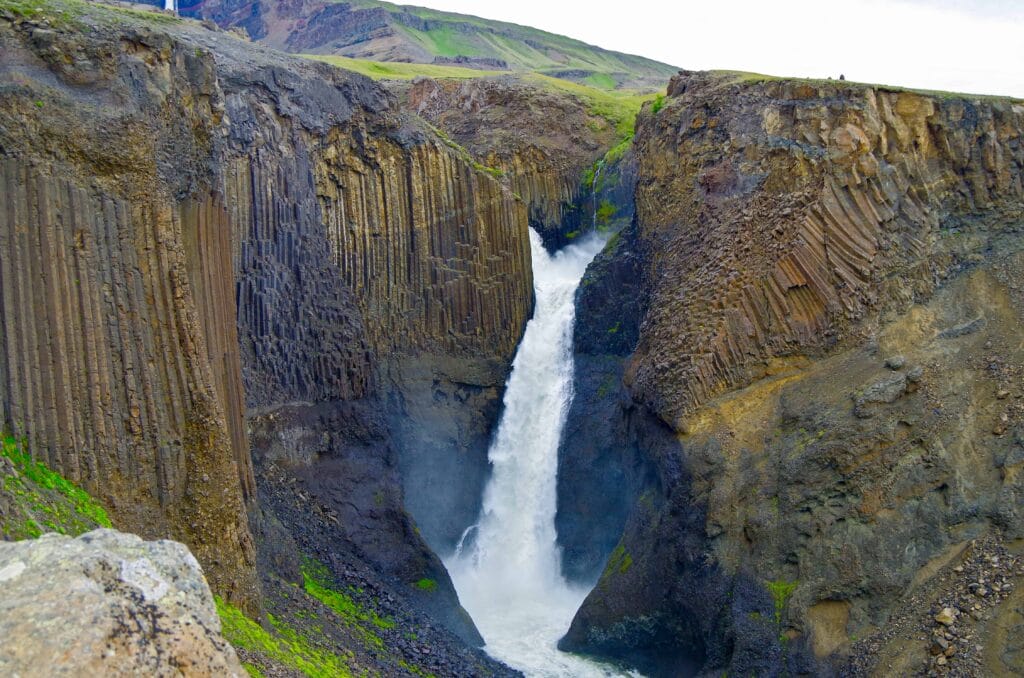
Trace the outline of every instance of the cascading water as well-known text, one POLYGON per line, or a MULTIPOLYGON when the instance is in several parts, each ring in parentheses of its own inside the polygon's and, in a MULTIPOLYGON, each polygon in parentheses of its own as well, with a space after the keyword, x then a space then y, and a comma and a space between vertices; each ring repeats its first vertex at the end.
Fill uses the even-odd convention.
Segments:
POLYGON ((504 412, 488 455, 494 470, 485 492, 479 524, 468 530, 455 554, 446 563, 464 607, 470 613, 486 641, 488 653, 532 677, 554 678, 622 675, 616 670, 557 650, 557 644, 589 590, 570 586, 560 574, 560 557, 555 531, 557 452, 572 394, 573 374, 572 339, 575 293, 587 265, 603 247, 603 240, 593 234, 550 257, 544 248, 538 235, 530 229, 536 306, 515 358, 504 398, 504 412))

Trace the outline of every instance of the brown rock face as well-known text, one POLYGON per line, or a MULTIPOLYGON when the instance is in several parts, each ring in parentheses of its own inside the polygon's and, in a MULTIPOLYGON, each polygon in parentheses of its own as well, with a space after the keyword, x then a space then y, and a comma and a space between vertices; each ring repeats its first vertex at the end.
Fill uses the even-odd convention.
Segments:
MULTIPOLYGON (((825 661, 842 665, 852 637, 863 638, 885 627, 904 597, 924 586, 973 540, 992 535, 1020 540, 1023 522, 1020 381, 1024 366, 1017 335, 1024 319, 1022 213, 1024 108, 1012 101, 936 96, 840 83, 743 80, 734 75, 680 74, 663 109, 641 115, 638 127, 637 231, 596 272, 581 299, 639 263, 646 305, 632 355, 626 360, 621 394, 613 381, 611 403, 577 381, 579 438, 570 449, 607 462, 632 485, 640 467, 656 475, 627 498, 632 508, 623 536, 564 641, 565 647, 625 658, 657 675, 822 673, 825 661), (589 416, 607 419, 617 410, 605 441, 586 434, 589 416)), ((612 361, 618 352, 602 335, 612 321, 604 314, 593 325, 581 314, 576 341, 588 361, 612 361)), ((563 457, 574 506, 591 507, 609 483, 563 457)), ((560 524, 591 531, 584 516, 567 516, 560 524)), ((1005 642, 993 655, 1013 654, 1005 642)))
MULTIPOLYGON (((283 445, 298 470, 321 480, 326 510, 354 511, 344 529, 370 567, 408 583, 425 576, 440 582, 430 604, 459 618, 457 601, 441 565, 419 537, 404 509, 394 470, 394 445, 382 420, 392 356, 425 354, 491 361, 503 376, 529 311, 531 284, 525 207, 504 188, 395 107, 391 96, 364 77, 260 50, 241 40, 185 22, 159 21, 91 5, 71 23, 0 19, 1 78, 7 85, 0 97, 0 324, 0 423, 55 469, 101 500, 117 526, 151 537, 171 536, 188 544, 204 567, 214 590, 253 611, 258 605, 255 553, 246 518, 257 498, 246 419, 255 418, 261 450, 283 445), (341 442, 352 431, 372 431, 373 441, 341 442), (322 428, 328 421, 344 430, 335 441, 322 428), (376 491, 344 495, 355 486, 376 491)), ((472 623, 462 620, 455 630, 473 640, 472 623)))
POLYGON ((222 277, 230 268, 230 233, 218 229, 227 223, 221 214, 176 198, 196 178, 205 155, 210 154, 223 108, 222 93, 214 87, 213 61, 190 53, 165 37, 136 31, 114 50, 54 30, 4 21, 0 25, 4 55, 3 78, 18 90, 2 97, 3 196, 0 223, 3 335, 0 410, 4 428, 28 441, 28 449, 67 478, 82 485, 105 505, 115 523, 149 537, 168 536, 187 542, 206 566, 213 587, 252 609, 258 602, 253 543, 246 524, 245 502, 253 497, 254 483, 242 419, 238 343, 233 318, 233 289, 222 277), (115 83, 133 71, 143 75, 144 88, 130 93, 115 83), (174 147, 180 174, 164 165, 174 147), (73 66, 62 61, 68 52, 79 54, 73 66))
POLYGON ((584 184, 584 176, 618 141, 615 126, 608 119, 592 112, 585 102, 567 93, 539 86, 521 77, 503 76, 465 80, 439 80, 420 78, 410 84, 394 83, 388 86, 399 91, 407 107, 441 129, 481 163, 498 171, 508 187, 526 203, 531 225, 540 232, 549 246, 560 246, 568 242, 566 235, 589 226, 595 209, 588 194, 592 187, 584 184))
POLYGON ((976 215, 985 214, 987 230, 1005 228, 1021 218, 1021 135, 1024 130, 1024 107, 1008 102, 976 102, 836 84, 810 85, 784 81, 744 84, 725 76, 681 75, 670 84, 671 99, 660 113, 643 117, 638 136, 641 182, 636 198, 642 237, 656 247, 657 269, 650 312, 634 363, 635 390, 670 425, 709 398, 773 373, 777 360, 822 352, 865 335, 880 312, 897 311, 926 296, 964 260, 963 243, 945 236, 969 230, 976 215))

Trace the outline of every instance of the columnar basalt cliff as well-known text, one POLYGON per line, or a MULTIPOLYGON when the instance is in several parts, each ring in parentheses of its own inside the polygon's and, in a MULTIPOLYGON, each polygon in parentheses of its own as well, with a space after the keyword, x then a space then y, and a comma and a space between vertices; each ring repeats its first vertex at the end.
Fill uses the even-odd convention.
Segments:
POLYGON ((593 187, 593 168, 618 141, 615 122, 589 109, 587 103, 566 92, 543 86, 515 76, 463 80, 439 80, 420 77, 408 85, 393 83, 391 87, 400 90, 408 108, 440 129, 481 163, 500 175, 514 193, 522 198, 528 207, 530 224, 543 236, 546 246, 556 249, 570 241, 566 234, 574 235, 591 226, 595 207, 590 192, 593 187))
MULTIPOLYGON (((285 469, 284 483, 307 483, 303 495, 339 530, 333 547, 367 564, 466 640, 480 642, 442 567, 405 512, 385 410, 394 398, 390 367, 419 354, 488 362, 503 379, 529 310, 531 283, 525 205, 399 108, 388 93, 362 76, 263 50, 234 37, 171 18, 76 5, 64 15, 1 18, 0 169, 4 188, 0 214, 3 337, 0 341, 0 422, 56 470, 86 488, 108 508, 116 525, 150 537, 171 536, 188 544, 202 563, 214 590, 252 611, 260 607, 255 551, 248 518, 257 526, 263 563, 279 559, 271 480, 256 482, 263 468, 285 469)), ((302 545, 301 526, 283 524, 302 545)))
MULTIPOLYGON (((588 102, 568 92, 509 75, 460 81, 419 78, 411 82, 387 82, 406 108, 436 126, 450 147, 496 178, 525 203, 530 225, 539 231, 550 248, 563 245, 595 225, 595 212, 603 204, 601 228, 630 215, 632 184, 619 186, 617 176, 628 182, 636 175, 608 169, 597 198, 591 193, 595 182, 584 178, 617 142, 617 119, 593 111, 588 102)), ((487 451, 497 417, 507 371, 507 362, 478 356, 456 360, 428 349, 401 361, 391 371, 396 395, 390 424, 401 438, 399 458, 408 505, 428 542, 438 550, 449 552, 478 517, 488 468, 487 451)), ((625 167, 629 160, 616 157, 615 167, 625 167)), ((504 311, 495 318, 512 317, 504 311)))
MULTIPOLYGON (((837 82, 800 82, 730 74, 682 73, 672 81, 664 106, 645 108, 635 141, 639 163, 636 224, 590 273, 579 294, 581 310, 619 279, 640 280, 636 306, 619 318, 581 312, 576 342, 582 368, 569 424, 578 432, 562 451, 559 524, 570 574, 585 575, 606 555, 603 575, 564 639, 565 647, 629 659, 659 675, 704 671, 760 675, 825 671, 821 661, 841 662, 854 637, 870 635, 896 613, 907 590, 926 602, 932 575, 954 565, 971 541, 987 535, 1010 540, 1022 538, 1024 491, 1018 430, 1024 422, 1017 375, 1024 371, 1024 356, 1014 338, 1024 313, 1019 287, 1024 169, 1024 106, 1011 101, 933 95, 837 82), (610 503, 627 526, 615 549, 592 509, 610 503), (615 474, 625 491, 613 500, 606 496, 615 474), (582 459, 604 459, 611 467, 596 472, 582 459), (606 543, 602 554, 586 543, 595 533, 606 543), (622 347, 612 339, 627 329, 622 347)), ((1021 670, 1005 644, 984 656, 986 672, 1021 670)), ((917 642, 896 634, 864 641, 909 658, 917 642)))

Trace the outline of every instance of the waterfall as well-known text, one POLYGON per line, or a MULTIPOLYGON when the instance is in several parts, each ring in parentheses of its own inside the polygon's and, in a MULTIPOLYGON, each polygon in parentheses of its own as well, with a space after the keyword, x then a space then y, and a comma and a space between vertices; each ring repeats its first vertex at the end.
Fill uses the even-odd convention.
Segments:
POLYGON ((557 650, 557 644, 589 590, 570 586, 561 575, 555 528, 557 451, 572 395, 573 381, 572 334, 575 314, 574 295, 586 267, 605 243, 593 233, 552 256, 548 255, 537 232, 530 231, 536 305, 515 358, 504 398, 504 411, 488 455, 494 470, 486 489, 479 523, 466 531, 454 555, 446 562, 464 607, 471 614, 487 644, 485 649, 493 656, 532 677, 549 678, 621 675, 613 669, 557 650))
POLYGON ((177 12, 177 0, 164 0, 164 9, 170 11, 177 12))

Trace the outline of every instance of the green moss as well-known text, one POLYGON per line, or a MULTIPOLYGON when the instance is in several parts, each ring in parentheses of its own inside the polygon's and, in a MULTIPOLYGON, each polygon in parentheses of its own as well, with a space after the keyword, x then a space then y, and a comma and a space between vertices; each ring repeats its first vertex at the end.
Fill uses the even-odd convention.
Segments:
MULTIPOLYGON (((40 462, 35 461, 23 450, 23 446, 15 438, 8 436, 3 438, 2 455, 10 460, 22 476, 39 487, 57 492, 69 501, 76 513, 102 527, 112 528, 111 522, 105 511, 88 493, 51 470, 40 462)), ((53 513, 57 513, 59 509, 48 503, 53 513)), ((37 498, 37 503, 46 503, 37 498)))
POLYGON ((603 164, 610 166, 618 162, 632 146, 633 140, 633 136, 622 139, 622 140, 606 153, 603 159, 603 164))
POLYGON ((622 321, 618 322, 612 327, 607 330, 608 335, 609 334, 617 334, 621 328, 621 322, 622 321))
POLYGON ((415 583, 415 587, 419 589, 424 591, 431 592, 435 591, 438 587, 437 582, 433 579, 428 578, 424 578, 419 580, 415 583))
POLYGON ((597 163, 595 165, 586 169, 581 178, 581 187, 586 191, 592 190, 594 184, 596 172, 598 168, 597 163))
POLYGON ((614 204, 607 200, 602 200, 595 214, 596 220, 599 226, 608 226, 618 210, 614 204))
POLYGON ((790 582, 784 580, 768 581, 766 585, 772 597, 774 608, 774 615, 776 624, 781 626, 783 613, 790 597, 799 584, 798 580, 790 582))
POLYGON ((615 548, 610 556, 605 568, 602 578, 606 578, 616 573, 621 574, 627 573, 631 568, 634 561, 631 555, 625 549, 621 544, 615 548))
POLYGON ((578 230, 574 230, 566 233, 565 236, 568 240, 573 240, 577 238, 582 233, 578 230))
POLYGON ((602 382, 596 393, 599 398, 605 398, 617 385, 617 380, 615 375, 608 375, 602 382))
POLYGON ((423 678, 436 678, 435 675, 426 671, 420 667, 410 664, 404 660, 399 660, 399 665, 407 671, 423 678))
POLYGON ((652 105, 652 114, 657 115, 664 106, 665 104, 665 94, 658 94, 654 99, 652 105))
POLYGON ((254 678, 263 678, 264 674, 258 667, 252 664, 243 662, 242 665, 248 674, 254 678))
POLYGON ((397 626, 393 620, 381 617, 371 610, 366 609, 350 596, 333 588, 330 572, 323 564, 311 558, 305 558, 302 568, 305 591, 333 611, 344 624, 357 633, 368 647, 383 649, 385 644, 374 629, 388 630, 397 626))
POLYGON ((217 596, 215 602, 222 624, 223 635, 234 646, 264 655, 275 662, 300 671, 311 678, 331 678, 351 676, 347 658, 343 658, 315 646, 314 642, 272 615, 267 616, 275 633, 269 631, 217 596))
POLYGON ((473 160, 472 164, 475 169, 486 173, 498 180, 504 176, 504 171, 499 168, 495 168, 487 166, 473 160))

